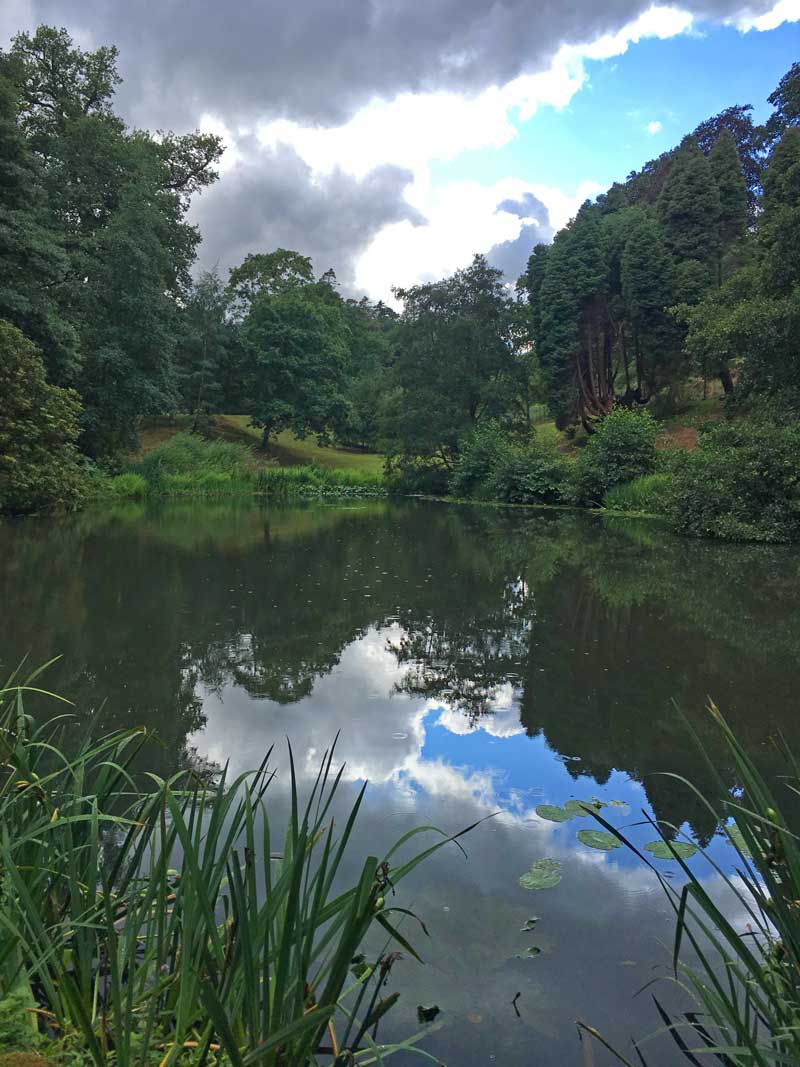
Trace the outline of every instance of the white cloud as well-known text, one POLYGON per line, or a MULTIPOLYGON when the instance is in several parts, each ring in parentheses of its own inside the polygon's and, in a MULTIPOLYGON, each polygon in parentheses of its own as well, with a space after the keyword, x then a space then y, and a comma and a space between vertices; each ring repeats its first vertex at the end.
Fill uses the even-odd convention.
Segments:
POLYGON ((763 31, 773 30, 785 22, 793 22, 800 21, 800 0, 778 0, 774 7, 769 11, 759 16, 753 16, 747 11, 736 19, 728 20, 744 33, 752 30, 763 31))
MULTIPOLYGON (((492 85, 473 95, 449 91, 402 93, 391 99, 375 98, 345 123, 336 127, 308 126, 286 119, 260 123, 246 150, 251 167, 258 164, 259 145, 265 152, 264 165, 278 145, 289 145, 311 169, 313 181, 339 171, 361 179, 383 165, 402 166, 414 176, 404 196, 428 221, 422 226, 406 218, 383 226, 356 260, 353 272, 356 286, 377 299, 386 299, 393 285, 404 287, 442 276, 466 265, 474 253, 517 239, 524 221, 496 208, 501 199, 532 191, 547 207, 555 230, 567 223, 583 200, 602 190, 588 175, 571 190, 547 187, 512 177, 491 184, 469 179, 434 181, 431 165, 450 162, 465 153, 500 149, 518 137, 518 125, 530 119, 542 106, 565 109, 588 80, 586 61, 606 60, 622 54, 645 37, 664 39, 697 31, 693 15, 677 6, 654 5, 616 32, 585 43, 560 46, 546 70, 517 77, 502 85, 492 85)), ((768 29, 786 20, 800 18, 800 0, 780 0, 771 12, 754 18, 745 13, 730 20, 742 29, 768 29)), ((217 119, 206 114, 202 127, 222 133, 229 147, 228 170, 235 170, 243 158, 236 137, 217 119)), ((651 137, 663 131, 663 122, 654 119, 644 126, 651 137)))

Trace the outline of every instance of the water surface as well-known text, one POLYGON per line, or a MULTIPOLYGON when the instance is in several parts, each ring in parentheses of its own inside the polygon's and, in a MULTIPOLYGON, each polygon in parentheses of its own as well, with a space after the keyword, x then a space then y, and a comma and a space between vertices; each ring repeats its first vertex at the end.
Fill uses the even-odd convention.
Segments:
MULTIPOLYGON (((794 697, 800 648, 800 555, 795 549, 712 545, 675 539, 650 523, 632 524, 579 515, 380 501, 334 506, 261 509, 250 505, 131 507, 55 520, 32 520, 0 526, 1 665, 7 670, 27 655, 32 665, 61 654, 46 682, 107 727, 146 724, 162 737, 151 768, 168 775, 193 753, 238 771, 255 766, 274 743, 278 768, 285 771, 285 739, 290 739, 305 783, 336 734, 350 794, 370 779, 357 850, 376 853, 411 826, 431 822, 450 832, 497 812, 466 839, 467 859, 450 847, 403 884, 397 899, 425 919, 431 938, 407 927, 427 966, 404 960, 391 978, 402 997, 386 1037, 416 1030, 416 1005, 439 1004, 441 1025, 424 1046, 453 1065, 583 1063, 573 1020, 583 1018, 622 1044, 657 1027, 649 993, 634 996, 653 976, 668 971, 672 923, 655 879, 628 853, 590 851, 575 839, 581 820, 558 825, 536 817, 536 805, 594 798, 624 802, 632 809, 603 809, 640 844, 654 837, 641 813, 681 826, 704 844, 714 837, 715 823, 689 790, 657 772, 676 771, 705 786, 705 764, 689 740, 679 708, 712 746, 715 738, 704 706, 711 695, 767 769, 777 768, 769 738, 779 732, 800 752, 794 697), (543 856, 563 862, 561 886, 536 893, 519 888, 518 877, 543 856), (520 931, 532 915, 540 918, 533 935, 520 931)), ((285 805, 285 772, 272 790, 277 818, 285 805)), ((721 863, 731 863, 731 849, 717 837, 710 846, 721 863)), ((673 1063, 667 1046, 651 1062, 673 1063)))

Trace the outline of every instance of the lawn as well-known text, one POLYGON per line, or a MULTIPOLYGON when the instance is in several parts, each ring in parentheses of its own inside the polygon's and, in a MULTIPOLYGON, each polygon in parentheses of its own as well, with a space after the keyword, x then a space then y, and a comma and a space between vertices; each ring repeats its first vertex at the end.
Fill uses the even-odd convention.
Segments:
MULTIPOLYGON (((355 449, 320 446, 312 436, 302 440, 287 431, 282 432, 270 444, 265 454, 260 450, 261 430, 249 425, 249 417, 245 415, 216 415, 210 436, 247 445, 254 449, 257 458, 276 461, 282 466, 297 466, 315 463, 323 467, 342 470, 356 470, 378 474, 383 468, 384 456, 355 449)), ((140 432, 140 457, 189 427, 190 420, 188 416, 177 416, 173 418, 145 420, 140 432)))

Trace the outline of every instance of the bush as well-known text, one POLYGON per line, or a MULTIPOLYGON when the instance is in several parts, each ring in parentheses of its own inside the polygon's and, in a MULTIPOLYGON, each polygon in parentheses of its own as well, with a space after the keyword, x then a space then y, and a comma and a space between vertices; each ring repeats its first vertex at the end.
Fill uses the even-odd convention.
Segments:
POLYGON ((535 432, 531 438, 517 440, 503 433, 496 423, 488 423, 475 430, 465 442, 449 486, 452 495, 521 504, 556 504, 562 502, 571 466, 570 462, 559 450, 552 436, 541 438, 535 432))
POLYGON ((107 485, 107 494, 117 499, 142 500, 147 494, 148 485, 145 478, 140 474, 132 472, 127 472, 118 475, 108 480, 107 485))
POLYGON ((461 443, 461 449, 456 466, 449 480, 448 489, 452 495, 459 497, 484 496, 483 489, 494 471, 501 462, 503 455, 507 453, 510 446, 499 425, 493 420, 477 426, 461 443))
POLYGON ((669 513, 679 531, 690 535, 736 541, 788 542, 800 540, 800 428, 796 425, 781 426, 768 423, 742 420, 709 428, 702 433, 698 450, 688 455, 684 467, 675 474, 669 513))
POLYGON ((571 493, 574 502, 585 505, 600 505, 609 489, 655 472, 657 465, 656 439, 659 433, 659 427, 647 411, 617 408, 605 418, 579 455, 575 465, 571 493))
POLYGON ((668 510, 674 483, 673 475, 667 473, 658 473, 643 476, 628 483, 612 487, 606 494, 603 507, 610 510, 662 514, 668 510))
POLYGON ((401 456, 387 458, 385 484, 390 492, 439 496, 447 493, 451 471, 441 463, 425 458, 401 456))
POLYGON ((156 494, 177 495, 221 495, 236 492, 252 492, 255 486, 256 474, 250 449, 244 445, 218 440, 210 441, 189 432, 177 434, 146 455, 126 477, 143 478, 149 491, 156 494))
POLYGON ((79 419, 81 407, 75 391, 55 387, 47 382, 41 352, 17 328, 0 320, 0 511, 21 513, 74 505, 84 497, 85 482, 76 443, 80 433, 79 419))

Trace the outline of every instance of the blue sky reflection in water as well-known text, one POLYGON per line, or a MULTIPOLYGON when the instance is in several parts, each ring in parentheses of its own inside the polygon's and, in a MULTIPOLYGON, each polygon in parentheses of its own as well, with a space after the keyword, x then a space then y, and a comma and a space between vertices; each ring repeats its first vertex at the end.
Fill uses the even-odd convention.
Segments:
MULTIPOLYGON (((126 507, 99 515, 23 522, 0 527, 0 598, 18 605, 14 629, 0 636, 0 661, 9 665, 28 651, 35 663, 63 653, 48 683, 74 700, 82 714, 99 707, 106 725, 148 724, 165 738, 152 769, 169 774, 190 750, 239 770, 254 766, 274 743, 278 776, 271 793, 277 821, 286 810, 285 739, 289 738, 306 785, 337 731, 348 793, 370 780, 359 832, 362 851, 378 852, 411 826, 430 822, 450 832, 496 812, 465 841, 467 860, 453 847, 416 872, 397 896, 426 919, 431 937, 408 926, 428 965, 405 959, 391 980, 403 995, 391 1029, 402 1034, 416 1027, 417 1004, 439 1004, 442 1024, 427 1046, 453 1066, 494 1062, 511 1065, 581 1063, 573 1020, 581 1016, 620 1043, 657 1027, 651 1001, 635 992, 668 966, 672 922, 654 877, 624 850, 596 852, 576 840, 589 819, 552 823, 536 816, 536 805, 597 798, 628 804, 602 810, 619 827, 640 821, 643 808, 708 840, 715 830, 689 793, 657 771, 679 771, 703 785, 703 767, 673 706, 673 697, 710 739, 703 703, 711 693, 767 769, 772 768, 769 735, 780 728, 800 751, 791 698, 798 657, 797 550, 708 545, 675 540, 649 524, 606 523, 584 516, 377 502, 346 508, 126 507), (538 893, 521 889, 518 878, 542 857, 562 862, 561 885, 538 893), (533 915, 540 919, 531 933, 521 931, 533 915)), ((712 852, 726 866, 734 859, 731 847, 715 838, 712 852)), ((640 825, 630 832, 640 846, 656 835, 640 825)), ((667 1047, 652 1062, 673 1063, 667 1047)))

